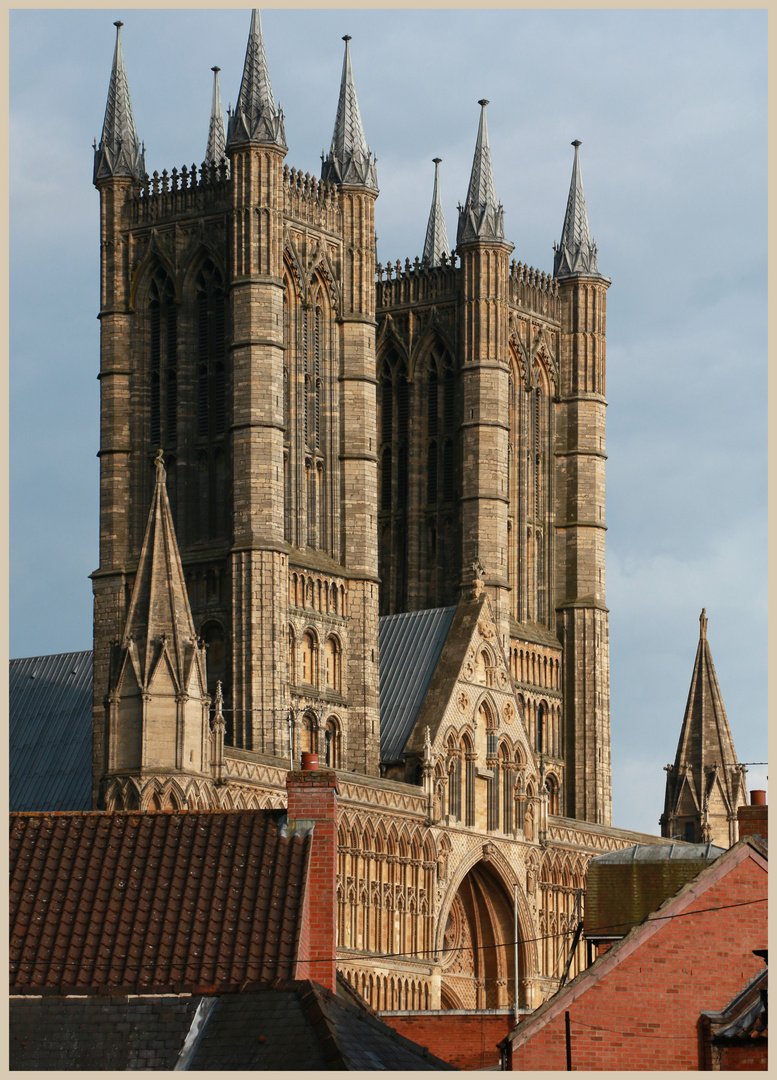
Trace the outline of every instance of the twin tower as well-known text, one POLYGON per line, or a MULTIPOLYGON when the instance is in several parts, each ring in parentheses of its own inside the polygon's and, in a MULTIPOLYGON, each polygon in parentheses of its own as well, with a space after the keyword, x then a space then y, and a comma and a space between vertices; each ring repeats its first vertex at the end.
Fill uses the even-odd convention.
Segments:
POLYGON ((483 100, 469 188, 459 214, 455 252, 449 247, 436 178, 423 258, 385 267, 376 263, 374 213, 378 190, 375 160, 366 143, 353 80, 348 37, 332 143, 319 180, 287 166, 283 115, 273 98, 259 15, 253 12, 238 102, 224 125, 216 70, 207 157, 202 166, 147 174, 132 109, 118 32, 104 125, 93 166, 101 213, 101 300, 100 565, 94 575, 94 801, 104 803, 106 785, 126 775, 212 774, 211 704, 221 683, 217 724, 233 756, 278 763, 301 750, 318 750, 332 766, 375 777, 381 770, 379 691, 379 616, 455 605, 479 582, 490 602, 533 749, 561 778, 561 814, 607 825, 611 817, 608 626, 605 598, 605 317, 608 280, 599 273, 585 207, 577 141, 569 199, 551 276, 512 261, 494 184, 483 100))

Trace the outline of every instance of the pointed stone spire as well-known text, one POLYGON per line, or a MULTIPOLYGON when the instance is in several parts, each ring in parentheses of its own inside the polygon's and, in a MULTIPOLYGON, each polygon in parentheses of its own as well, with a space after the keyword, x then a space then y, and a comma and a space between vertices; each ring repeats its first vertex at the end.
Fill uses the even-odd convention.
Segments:
POLYGON ((259 9, 253 9, 243 74, 238 99, 234 114, 229 117, 227 146, 237 143, 273 143, 286 150, 285 134, 282 109, 276 107, 270 82, 261 26, 259 9))
POLYGON ((459 216, 457 234, 457 246, 463 243, 485 240, 504 241, 503 207, 496 199, 485 109, 489 102, 482 98, 478 103, 481 107, 481 112, 472 170, 465 205, 459 205, 459 216))
POLYGON ((702 842, 712 842, 725 847, 736 841, 736 813, 738 805, 746 805, 747 799, 743 768, 738 762, 708 642, 706 608, 700 614, 700 634, 692 678, 674 765, 667 767, 665 811, 661 819, 662 835, 702 842))
POLYGON ((188 686, 193 658, 200 650, 189 602, 166 489, 166 476, 161 449, 155 458, 156 475, 153 499, 139 560, 121 647, 132 651, 141 688, 147 687, 162 651, 166 651, 180 690, 188 686))
POLYGON ((597 247, 591 238, 583 188, 579 157, 580 140, 574 140, 574 161, 569 195, 560 244, 554 246, 554 277, 559 278, 570 277, 578 274, 591 275, 598 275, 597 247))
POLYGON ((99 144, 95 146, 93 182, 114 176, 137 178, 145 173, 144 152, 136 131, 120 36, 121 20, 114 23, 117 29, 114 56, 102 133, 99 144))
POLYGON ((329 154, 322 164, 322 181, 327 182, 362 186, 377 190, 376 158, 371 155, 365 139, 352 72, 349 46, 350 36, 344 35, 345 50, 336 120, 329 154))
POLYGON ((225 157, 226 139, 222 104, 219 85, 218 74, 220 69, 217 65, 211 69, 214 74, 212 105, 208 139, 205 159, 205 163, 211 165, 219 165, 225 157))
POLYGON ((434 157, 435 171, 434 188, 432 205, 428 222, 423 255, 423 259, 431 267, 435 267, 441 264, 443 253, 446 257, 450 257, 450 248, 439 190, 439 165, 442 159, 434 157))

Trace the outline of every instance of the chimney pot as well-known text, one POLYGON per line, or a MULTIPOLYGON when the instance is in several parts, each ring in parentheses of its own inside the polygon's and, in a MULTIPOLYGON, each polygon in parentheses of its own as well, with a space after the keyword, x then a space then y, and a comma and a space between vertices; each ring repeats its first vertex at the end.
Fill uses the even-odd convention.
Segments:
POLYGON ((302 757, 301 759, 303 771, 309 771, 318 770, 319 759, 317 754, 313 753, 302 753, 302 757))
POLYGON ((767 806, 766 794, 766 790, 751 790, 751 806, 767 806))

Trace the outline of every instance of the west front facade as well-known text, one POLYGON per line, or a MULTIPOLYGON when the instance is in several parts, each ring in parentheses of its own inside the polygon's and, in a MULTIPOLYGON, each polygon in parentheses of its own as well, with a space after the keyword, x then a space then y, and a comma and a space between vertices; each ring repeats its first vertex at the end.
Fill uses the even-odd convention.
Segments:
POLYGON ((606 279, 591 239, 576 141, 569 197, 552 275, 515 262, 495 191, 484 99, 481 103, 471 175, 452 251, 443 219, 437 171, 423 258, 385 267, 376 262, 374 213, 379 181, 359 112, 347 36, 335 130, 318 179, 288 163, 283 116, 274 100, 259 14, 253 12, 240 93, 225 125, 216 70, 206 162, 148 175, 130 101, 119 23, 104 124, 93 166, 101 217, 100 564, 94 575, 93 807, 111 810, 282 807, 287 769, 312 752, 338 773, 338 968, 376 1009, 535 1008, 582 959, 569 953, 590 857, 638 842, 671 842, 612 828, 605 545, 606 279), (519 929, 518 970, 512 945, 516 910, 519 929))

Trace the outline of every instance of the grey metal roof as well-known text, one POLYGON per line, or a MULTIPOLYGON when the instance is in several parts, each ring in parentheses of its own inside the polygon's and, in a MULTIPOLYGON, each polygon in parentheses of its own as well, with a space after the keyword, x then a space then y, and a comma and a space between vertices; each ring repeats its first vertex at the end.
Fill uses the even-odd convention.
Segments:
POLYGON ((92 707, 92 651, 10 660, 9 698, 10 811, 59 811, 91 809, 92 707))
POLYGON ((637 862, 682 861, 715 860, 726 850, 710 843, 700 844, 678 844, 639 845, 611 852, 594 858, 591 863, 607 864, 637 862))
POLYGON ((381 761, 399 761, 404 748, 417 719, 455 614, 456 606, 383 616, 379 624, 381 761))

